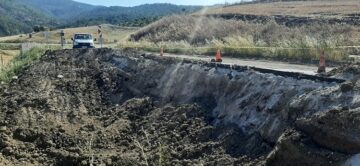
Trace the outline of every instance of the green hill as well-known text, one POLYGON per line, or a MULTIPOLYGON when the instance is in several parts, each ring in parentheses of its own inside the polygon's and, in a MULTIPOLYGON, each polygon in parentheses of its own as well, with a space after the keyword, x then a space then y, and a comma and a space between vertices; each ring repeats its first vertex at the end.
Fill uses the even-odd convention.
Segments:
POLYGON ((98 7, 86 12, 81 13, 78 17, 75 22, 70 22, 70 25, 75 26, 82 26, 102 24, 127 25, 128 26, 134 25, 135 26, 142 26, 156 20, 160 17, 175 14, 190 13, 198 10, 202 7, 196 6, 182 6, 170 4, 146 4, 142 5, 133 7, 120 7, 116 6, 110 7, 98 7))
POLYGON ((17 0, 23 4, 30 6, 33 8, 38 10, 49 16, 51 16, 60 19, 67 19, 72 18, 80 13, 84 12, 89 11, 97 7, 92 5, 77 2, 70 0, 17 0))
POLYGON ((2 36, 21 33, 28 32, 32 32, 33 26, 37 25, 41 25, 56 26, 58 25, 57 21, 32 8, 28 6, 13 0, 0 0, 0 35, 2 36))
POLYGON ((22 33, 28 33, 33 31, 33 27, 37 25, 46 27, 59 28, 97 25, 102 24, 110 24, 128 26, 142 26, 159 19, 160 17, 174 14, 189 13, 200 9, 202 7, 196 6, 181 6, 169 4, 149 4, 132 7, 113 7, 97 6, 76 2, 72 0, 0 0, 0 36, 12 35, 22 33))

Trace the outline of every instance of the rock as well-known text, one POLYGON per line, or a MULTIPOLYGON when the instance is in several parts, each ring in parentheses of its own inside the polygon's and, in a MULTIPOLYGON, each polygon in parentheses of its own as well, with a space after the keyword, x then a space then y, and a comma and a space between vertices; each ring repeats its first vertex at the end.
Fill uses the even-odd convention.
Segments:
POLYGON ((84 161, 81 161, 81 165, 85 166, 89 165, 88 164, 86 160, 82 160, 84 161))
POLYGON ((39 134, 33 130, 31 129, 25 129, 19 128, 14 131, 14 138, 17 139, 21 141, 28 142, 34 142, 39 136, 39 134))
POLYGON ((265 166, 286 166, 290 165, 295 166, 314 165, 319 166, 325 166, 333 164, 335 165, 339 165, 344 162, 347 158, 347 156, 343 154, 334 152, 328 150, 323 148, 319 148, 315 146, 309 137, 298 131, 292 129, 292 130, 286 130, 282 136, 279 139, 274 150, 270 153, 266 159, 265 166))
POLYGON ((56 77, 60 79, 64 78, 64 76, 60 74, 61 75, 59 75, 56 77))
POLYGON ((10 155, 14 154, 14 151, 12 147, 4 147, 6 148, 2 149, 2 153, 5 155, 10 155))
POLYGON ((59 125, 61 126, 58 126, 58 129, 60 133, 65 133, 66 130, 62 127, 64 126, 59 125))
POLYGON ((349 92, 349 91, 353 90, 354 86, 355 85, 351 82, 346 82, 342 84, 341 85, 340 87, 341 91, 345 93, 345 92, 349 92))
POLYGON ((112 165, 113 165, 112 160, 110 158, 106 160, 105 163, 105 164, 109 166, 112 165))
POLYGON ((308 119, 300 119, 296 121, 296 127, 311 137, 318 144, 327 148, 345 153, 351 154, 355 154, 360 152, 360 109, 356 110, 341 110, 343 111, 336 110, 332 110, 327 112, 321 113, 308 119))
POLYGON ((40 156, 38 153, 35 153, 31 155, 33 156, 31 157, 36 158, 40 156))
POLYGON ((7 127, 5 126, 1 126, 0 128, 0 132, 6 132, 7 131, 7 127))

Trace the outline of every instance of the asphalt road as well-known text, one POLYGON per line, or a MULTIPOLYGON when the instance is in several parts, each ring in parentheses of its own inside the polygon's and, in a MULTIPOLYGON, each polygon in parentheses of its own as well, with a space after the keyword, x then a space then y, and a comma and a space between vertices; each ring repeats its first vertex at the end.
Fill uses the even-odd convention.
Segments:
MULTIPOLYGON (((222 57, 224 65, 225 64, 235 64, 243 66, 251 66, 260 68, 276 70, 281 71, 294 72, 312 75, 315 75, 318 68, 316 65, 308 65, 292 64, 284 62, 273 61, 263 60, 250 60, 234 58, 222 57)), ((168 54, 164 54, 164 56, 191 59, 202 60, 210 62, 214 57, 205 56, 199 55, 200 56, 190 55, 182 55, 168 54)), ((327 67, 326 70, 329 71, 335 68, 331 68, 327 67)))

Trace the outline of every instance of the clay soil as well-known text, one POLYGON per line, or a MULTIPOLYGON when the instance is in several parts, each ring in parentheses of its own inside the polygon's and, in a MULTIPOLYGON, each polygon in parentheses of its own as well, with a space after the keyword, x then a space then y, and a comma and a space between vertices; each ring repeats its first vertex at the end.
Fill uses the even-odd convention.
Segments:
POLYGON ((28 67, 8 84, 0 85, 0 165, 117 165, 121 166, 132 165, 274 165, 342 165, 346 162, 358 164, 360 149, 360 114, 359 85, 354 81, 341 84, 298 79, 261 73, 245 68, 238 71, 203 62, 148 55, 132 50, 92 49, 48 51, 40 60, 28 67), (287 95, 283 97, 276 97, 275 93, 287 95))
MULTIPOLYGON (((142 94, 137 98, 124 84, 129 79, 108 63, 113 55, 103 56, 88 55, 86 50, 80 50, 68 54, 63 52, 49 53, 39 62, 29 67, 17 80, 13 80, 10 84, 1 86, 0 107, 1 107, 0 122, 1 130, 0 135, 1 165, 99 165, 198 165, 202 164, 213 165, 240 165, 244 164, 257 165, 264 159, 265 152, 270 150, 268 144, 262 143, 251 151, 246 151, 240 148, 248 138, 236 127, 231 125, 214 128, 213 119, 207 109, 194 104, 175 105, 171 103, 159 104, 155 99, 142 94)), ((98 50, 97 55, 103 55, 103 50, 98 50)))

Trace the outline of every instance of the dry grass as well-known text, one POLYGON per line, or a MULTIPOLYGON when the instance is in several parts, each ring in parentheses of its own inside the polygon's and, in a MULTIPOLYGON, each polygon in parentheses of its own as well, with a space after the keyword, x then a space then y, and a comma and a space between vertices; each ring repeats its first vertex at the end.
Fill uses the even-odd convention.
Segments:
POLYGON ((331 47, 358 44, 358 39, 352 34, 359 32, 360 28, 355 26, 345 25, 334 25, 322 24, 304 25, 296 27, 288 27, 284 25, 279 25, 274 20, 264 24, 256 23, 251 23, 242 21, 221 19, 205 17, 181 16, 171 16, 162 19, 140 30, 132 36, 135 41, 145 40, 156 43, 163 42, 186 42, 196 46, 204 46, 218 44, 223 45, 227 45, 230 47, 242 47, 246 46, 257 47, 288 47, 292 48, 317 47, 331 47))
POLYGON ((21 52, 18 50, 0 50, 0 66, 4 66, 8 65, 13 58, 21 52))
POLYGON ((60 49, 59 47, 51 46, 38 46, 40 47, 35 47, 23 54, 18 54, 12 58, 10 62, 6 65, 2 66, 0 66, 0 82, 6 82, 10 81, 13 76, 15 76, 21 72, 29 65, 36 61, 44 54, 46 50, 49 50, 60 49))
MULTIPOLYGON (((41 32, 33 34, 32 38, 29 38, 28 34, 22 34, 11 36, 4 37, 0 37, 0 42, 5 43, 21 43, 26 42, 49 43, 56 44, 60 43, 60 30, 49 31, 48 39, 46 39, 44 32, 41 32)), ((127 39, 129 34, 134 32, 139 29, 137 28, 132 28, 122 27, 110 25, 102 25, 102 30, 104 39, 106 43, 113 43, 116 41, 122 41, 127 39)), ((71 28, 64 29, 66 42, 71 44, 71 37, 76 33, 90 33, 94 35, 94 38, 99 38, 97 31, 98 27, 96 26, 91 26, 87 27, 71 28)))
MULTIPOLYGON (((204 13, 207 14, 237 14, 260 15, 265 15, 269 16, 274 15, 279 15, 302 16, 335 16, 333 15, 342 16, 352 14, 360 14, 360 0, 334 0, 332 1, 306 1, 284 2, 262 3, 254 4, 240 5, 224 7, 210 9, 204 13)), ((202 13, 195 13, 198 15, 202 13)))
POLYGON ((305 25, 294 27, 288 27, 284 25, 279 25, 274 20, 264 24, 258 23, 252 23, 235 20, 228 20, 216 18, 185 16, 171 16, 162 19, 140 30, 132 36, 132 42, 124 42, 118 47, 136 47, 151 51, 159 52, 159 48, 163 47, 167 53, 196 54, 201 54, 214 55, 217 48, 221 48, 225 56, 252 58, 260 58, 311 63, 318 60, 320 50, 326 49, 330 61, 335 62, 346 62, 348 54, 360 54, 360 49, 336 48, 340 46, 348 46, 359 45, 359 39, 353 36, 360 30, 359 27, 348 25, 337 25, 321 24, 305 25))

